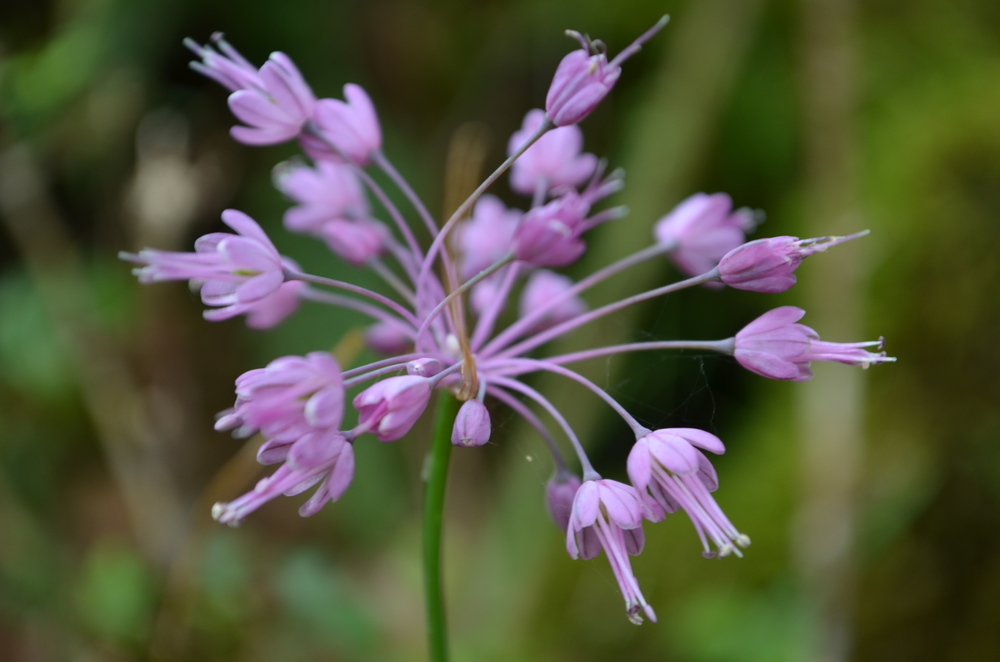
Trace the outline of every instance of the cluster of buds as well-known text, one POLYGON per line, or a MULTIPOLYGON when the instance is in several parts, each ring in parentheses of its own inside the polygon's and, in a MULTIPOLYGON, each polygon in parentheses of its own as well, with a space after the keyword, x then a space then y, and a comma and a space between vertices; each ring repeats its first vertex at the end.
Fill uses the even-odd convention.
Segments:
POLYGON ((691 428, 648 429, 600 387, 566 365, 625 352, 693 349, 731 355, 745 368, 767 378, 800 381, 811 378, 810 362, 823 359, 865 367, 894 359, 864 349, 876 343, 842 344, 820 341, 817 332, 798 323, 805 311, 788 306, 769 311, 730 338, 706 341, 664 340, 599 347, 570 354, 540 356, 537 350, 551 340, 639 302, 700 285, 764 292, 781 292, 795 284, 795 272, 805 258, 853 237, 746 239, 759 215, 734 207, 727 194, 694 194, 654 224, 652 244, 576 282, 550 269, 575 263, 586 250, 586 232, 623 214, 623 207, 594 208, 622 187, 623 177, 584 149, 580 123, 615 85, 623 61, 666 24, 664 19, 609 62, 602 44, 571 32, 582 44, 559 64, 543 109, 530 110, 509 142, 509 158, 440 226, 382 151, 380 127, 371 98, 357 85, 344 86, 345 100, 317 99, 289 57, 277 52, 258 70, 217 34, 209 45, 187 44, 200 58, 192 67, 230 89, 229 106, 243 125, 232 128, 234 139, 254 146, 297 139, 309 159, 277 167, 276 186, 295 203, 283 217, 286 229, 322 239, 338 259, 372 271, 386 283, 383 292, 305 272, 279 252, 257 223, 241 212, 227 209, 221 217, 237 234, 212 233, 197 240, 193 254, 148 250, 121 255, 135 264, 139 281, 188 280, 200 288, 210 321, 243 315, 254 328, 278 325, 304 301, 351 309, 371 319, 367 341, 384 358, 344 370, 329 353, 282 357, 237 379, 235 407, 221 414, 215 427, 242 436, 261 434, 260 463, 282 465, 247 494, 213 509, 215 519, 233 526, 274 497, 317 489, 299 512, 306 517, 339 498, 354 477, 353 445, 370 434, 383 443, 402 439, 424 413, 437 389, 447 390, 463 401, 450 439, 458 447, 478 447, 491 440, 491 407, 507 406, 534 427, 550 449, 556 471, 547 489, 547 505, 573 559, 606 555, 622 590, 630 620, 656 619, 632 571, 629 557, 643 550, 643 521, 656 522, 681 509, 690 517, 706 557, 740 556, 751 540, 728 520, 712 495, 720 483, 706 452, 720 454, 725 446, 714 434, 691 428), (626 470, 631 484, 605 479, 596 471, 568 420, 523 378, 537 372, 551 372, 577 383, 610 407, 635 435, 626 470), (590 311, 581 296, 586 290, 646 260, 670 258, 686 278, 590 311), (418 242, 403 213, 369 173, 374 167, 396 186, 433 239, 426 248, 418 242), (529 200, 527 210, 511 208, 484 190, 509 168, 512 189, 529 200), (553 422, 578 458, 579 473, 571 469, 551 428, 553 422), (381 220, 373 213, 370 197, 379 202, 381 220))

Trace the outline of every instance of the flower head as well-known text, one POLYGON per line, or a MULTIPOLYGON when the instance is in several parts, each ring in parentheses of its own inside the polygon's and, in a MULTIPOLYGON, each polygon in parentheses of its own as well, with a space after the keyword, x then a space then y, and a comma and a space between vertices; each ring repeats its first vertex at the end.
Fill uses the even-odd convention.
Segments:
POLYGON ((797 323, 805 314, 804 310, 791 306, 785 306, 770 311, 749 324, 735 336, 734 355, 742 366, 762 376, 777 380, 808 381, 813 375, 809 364, 815 360, 827 360, 866 368, 873 364, 896 361, 884 352, 874 353, 863 348, 870 347, 882 347, 883 341, 851 343, 837 343, 820 341, 818 333, 810 327, 797 323))
POLYGON ((717 475, 709 460, 698 448, 719 454, 725 452, 722 442, 712 434, 694 428, 673 428, 653 431, 638 440, 630 453, 627 464, 630 481, 645 498, 653 502, 654 518, 663 518, 661 510, 670 513, 683 508, 690 518, 702 542, 706 558, 717 556, 709 547, 709 540, 716 546, 718 556, 724 557, 732 553, 742 556, 738 548, 749 546, 749 538, 735 529, 710 494, 718 488, 717 475))
POLYGON ((603 550, 607 556, 626 602, 626 608, 630 620, 638 625, 642 622, 641 609, 651 621, 656 622, 655 613, 645 600, 632 571, 628 555, 639 555, 644 545, 642 526, 643 514, 649 510, 633 487, 612 480, 599 479, 586 481, 576 492, 567 530, 567 550, 571 558, 592 559, 603 550))

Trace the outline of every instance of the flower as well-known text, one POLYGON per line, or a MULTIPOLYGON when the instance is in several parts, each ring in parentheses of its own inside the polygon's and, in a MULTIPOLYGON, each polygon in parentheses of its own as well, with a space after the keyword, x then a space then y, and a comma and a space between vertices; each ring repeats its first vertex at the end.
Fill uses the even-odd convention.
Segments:
POLYGON ((786 291, 796 283, 795 271, 804 259, 838 244, 866 235, 868 230, 851 235, 839 237, 824 237, 802 240, 795 237, 785 236, 755 240, 738 247, 726 254, 719 263, 719 280, 733 288, 758 292, 775 293, 786 291))
POLYGON ((579 558, 592 559, 603 550, 607 556, 626 602, 626 607, 629 619, 636 624, 642 624, 641 609, 652 622, 656 622, 655 613, 645 600, 632 571, 628 555, 639 555, 644 545, 642 526, 643 513, 649 511, 634 488, 616 481, 604 479, 587 480, 576 492, 568 525, 566 542, 569 555, 575 560, 579 558))
POLYGON ((581 42, 581 49, 572 52, 564 57, 556 71, 546 97, 546 115, 555 126, 559 127, 578 123, 588 115, 610 91, 621 74, 621 64, 666 25, 669 18, 665 16, 608 63, 604 43, 595 42, 577 32, 568 30, 567 35, 581 42))
POLYGON ((587 307, 581 298, 570 293, 575 283, 569 278, 548 270, 538 270, 530 276, 522 291, 520 303, 520 316, 525 318, 534 311, 543 309, 547 312, 537 320, 534 330, 541 330, 575 318, 587 311, 587 307), (553 305, 545 305, 553 301, 553 305))
POLYGON ((218 522, 232 526, 238 526, 244 518, 265 503, 280 495, 293 496, 321 483, 310 499, 300 507, 299 514, 304 517, 314 515, 328 502, 337 501, 352 481, 354 470, 354 457, 352 445, 339 433, 328 431, 316 431, 305 435, 289 445, 285 450, 282 466, 273 474, 260 480, 252 491, 231 502, 216 503, 212 509, 212 517, 218 522))
POLYGON ((482 196, 475 204, 471 219, 457 228, 453 243, 461 256, 461 275, 467 279, 487 268, 502 258, 509 250, 512 238, 523 214, 520 210, 507 208, 500 199, 488 194, 482 196))
POLYGON ((670 513, 682 508, 686 511, 695 527, 704 548, 703 555, 710 558, 717 554, 709 549, 709 539, 716 547, 720 558, 732 553, 742 556, 738 548, 750 545, 749 538, 735 529, 710 494, 718 488, 717 475, 709 460, 698 448, 718 454, 724 453, 724 446, 716 436, 701 430, 690 428, 658 429, 638 439, 628 457, 627 468, 631 483, 644 497, 653 501, 654 519, 663 519, 660 510, 670 513))
POLYGON ((329 353, 313 352, 304 357, 286 356, 270 362, 267 367, 246 372, 236 380, 237 401, 233 408, 222 413, 216 423, 216 430, 237 429, 238 436, 245 437, 260 431, 272 442, 288 443, 318 429, 337 429, 343 418, 344 385, 338 363, 329 353))
POLYGON ((847 343, 820 342, 818 333, 810 327, 797 323, 805 314, 805 310, 792 306, 785 306, 767 312, 736 334, 734 344, 734 355, 738 362, 745 368, 762 376, 777 380, 808 381, 813 375, 809 364, 815 360, 827 360, 866 368, 873 364, 896 361, 895 357, 888 357, 885 352, 873 353, 865 350, 866 347, 883 347, 883 341, 847 343))
MULTIPOLYGON (((597 156, 587 153, 581 154, 583 139, 582 131, 573 124, 553 129, 544 134, 515 161, 511 169, 511 186, 516 192, 531 196, 539 189, 545 192, 558 188, 579 185, 592 175, 598 163, 597 156)), ((539 109, 533 109, 525 116, 521 129, 512 135, 508 144, 508 154, 512 154, 533 134, 537 131, 544 121, 545 113, 539 109)))
POLYGON ((221 309, 205 312, 206 318, 215 321, 251 312, 279 289, 285 279, 283 260, 268 237, 254 220, 240 211, 230 209, 222 212, 222 220, 239 234, 213 233, 203 236, 196 241, 194 253, 143 249, 137 254, 121 252, 120 259, 144 265, 132 271, 143 284, 171 280, 190 280, 199 285, 203 302, 221 309))
POLYGON ((373 153, 380 149, 382 139, 380 126, 372 101, 363 88, 354 84, 346 84, 343 89, 346 102, 333 99, 321 99, 316 106, 313 131, 302 136, 300 142, 305 152, 318 161, 347 159, 358 165, 367 165, 373 153))
POLYGON ((756 224, 756 214, 746 208, 733 211, 731 198, 726 193, 707 194, 698 192, 678 204, 670 213, 659 220, 654 227, 654 236, 659 243, 670 247, 670 256, 681 271, 691 276, 702 274, 711 271, 725 255, 745 242, 745 236, 756 224))
POLYGON ((564 266, 576 261, 586 251, 586 245, 580 237, 585 228, 585 219, 590 209, 589 203, 576 193, 571 191, 543 206, 534 208, 525 214, 513 237, 513 252, 516 258, 534 266, 564 266))
POLYGON ((313 114, 316 101, 310 88, 291 59, 283 53, 274 52, 258 71, 217 33, 213 37, 211 45, 202 47, 189 39, 184 43, 201 58, 202 62, 193 62, 191 67, 233 91, 227 102, 234 115, 249 126, 236 126, 231 129, 232 138, 249 145, 277 144, 296 137, 313 114))
POLYGON ((565 533, 568 528, 574 500, 577 492, 581 485, 580 479, 575 475, 567 471, 559 471, 549 480, 546 490, 546 505, 550 516, 554 523, 565 533))
POLYGON ((275 171, 275 185, 286 195, 298 204, 285 211, 284 224, 289 231, 321 235, 325 224, 334 219, 356 220, 370 218, 369 207, 359 180, 351 166, 330 161, 320 161, 313 167, 295 163, 281 165, 275 171))

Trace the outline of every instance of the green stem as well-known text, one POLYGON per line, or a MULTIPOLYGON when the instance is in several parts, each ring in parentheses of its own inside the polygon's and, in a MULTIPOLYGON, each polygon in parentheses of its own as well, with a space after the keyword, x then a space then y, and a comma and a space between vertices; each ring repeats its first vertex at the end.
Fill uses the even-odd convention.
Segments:
POLYGON ((460 403, 455 397, 442 389, 438 400, 432 444, 425 469, 425 492, 423 537, 426 615, 430 658, 432 662, 446 662, 448 658, 447 635, 441 569, 441 548, 444 502, 448 467, 452 445, 451 434, 460 403))

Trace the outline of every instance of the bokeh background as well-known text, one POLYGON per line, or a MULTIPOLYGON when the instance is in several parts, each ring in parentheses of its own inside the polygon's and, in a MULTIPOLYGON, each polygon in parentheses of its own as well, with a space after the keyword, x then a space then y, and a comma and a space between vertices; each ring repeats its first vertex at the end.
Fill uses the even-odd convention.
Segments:
MULTIPOLYGON (((140 288, 115 254, 148 246, 184 251, 230 207, 244 209, 272 231, 280 250, 319 274, 360 277, 328 257, 320 243, 281 232, 285 202, 269 181, 272 166, 295 153, 292 145, 253 150, 230 141, 224 89, 188 70, 183 36, 203 41, 219 29, 255 63, 277 49, 293 56, 319 96, 338 96, 345 81, 364 84, 380 109, 387 152, 435 210, 441 208, 448 146, 463 131, 484 139, 495 164, 527 109, 540 105, 556 62, 574 45, 561 32, 571 27, 603 38, 616 53, 665 12, 674 18, 668 28, 627 65, 617 89, 583 125, 587 149, 626 169, 629 218, 596 230, 579 275, 647 243, 653 222, 691 192, 721 190, 768 215, 760 234, 811 236, 871 229, 872 235, 805 263, 798 287, 780 296, 701 290, 654 302, 578 333, 564 348, 623 338, 724 338, 774 305, 799 304, 826 340, 886 339, 898 363, 866 371, 822 364, 808 384, 772 383, 740 369, 728 358, 693 353, 596 361, 585 369, 649 426, 701 426, 724 438, 719 503, 753 542, 744 559, 704 560, 685 516, 646 528, 647 548, 633 566, 660 624, 629 625, 607 561, 571 561, 543 508, 543 488, 552 468, 539 439, 501 408, 491 445, 455 454, 444 551, 454 659, 482 661, 672 660, 690 662, 1000 660, 1000 354, 997 349, 1000 228, 1000 6, 993 0, 713 0, 666 2, 531 0, 450 1, 14 0, 0 6, 0 659, 12 662, 63 660, 421 660, 424 654, 419 548, 420 467, 427 443, 426 425, 396 444, 359 443, 357 477, 342 501, 305 521, 295 514, 300 498, 272 502, 235 530, 210 521, 210 504, 243 493, 260 475, 252 446, 212 431, 213 414, 231 404, 233 378, 278 356, 334 347, 350 354, 359 319, 309 306, 273 333, 251 332, 239 321, 205 324, 198 298, 179 283, 140 288)), ((563 383, 540 379, 538 384, 566 409, 605 476, 623 479, 629 432, 563 383)), ((677 277, 665 262, 649 264, 590 293, 592 306, 677 277)), ((495 191, 519 204, 502 181, 495 191)))

